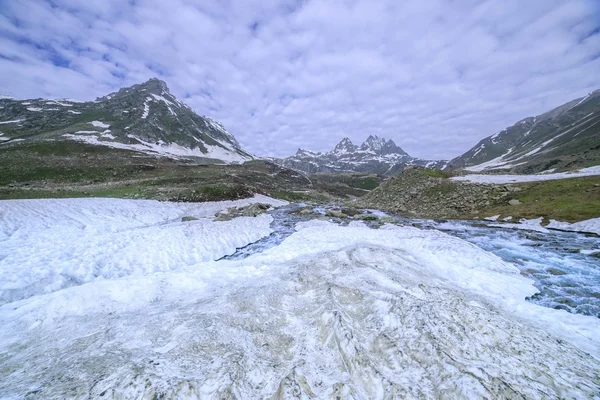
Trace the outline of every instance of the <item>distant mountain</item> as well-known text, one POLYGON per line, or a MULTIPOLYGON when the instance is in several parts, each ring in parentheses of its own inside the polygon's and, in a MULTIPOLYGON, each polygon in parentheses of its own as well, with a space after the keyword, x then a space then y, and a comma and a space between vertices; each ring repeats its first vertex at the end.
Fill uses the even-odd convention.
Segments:
POLYGON ((332 151, 322 153, 299 149, 295 155, 285 158, 273 159, 273 161, 285 167, 308 173, 331 173, 364 172, 374 173, 382 175, 390 175, 400 171, 407 165, 414 165, 438 168, 445 166, 446 161, 434 161, 418 159, 410 156, 405 151, 390 140, 371 135, 360 146, 356 145, 347 137, 341 140, 332 151))
POLYGON ((20 100, 4 97, 0 98, 0 150, 15 143, 45 140, 58 141, 76 141, 174 158, 192 158, 198 160, 205 159, 211 162, 242 162, 255 158, 242 149, 236 139, 219 123, 210 118, 198 115, 171 94, 165 82, 154 78, 144 83, 125 88, 90 102, 79 102, 71 100, 48 100, 44 99, 20 100))
POLYGON ((449 163, 448 169, 465 169, 471 171, 511 170, 516 173, 534 173, 552 170, 558 171, 600 164, 600 89, 583 98, 576 99, 539 116, 526 118, 507 128, 481 141, 474 147, 449 163))

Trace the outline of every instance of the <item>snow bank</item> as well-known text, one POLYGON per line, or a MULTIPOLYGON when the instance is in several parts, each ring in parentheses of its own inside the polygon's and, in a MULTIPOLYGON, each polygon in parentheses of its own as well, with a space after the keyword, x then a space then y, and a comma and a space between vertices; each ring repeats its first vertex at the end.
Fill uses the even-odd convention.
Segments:
MULTIPOLYGON (((36 397, 109 398, 498 398, 586 398, 598 394, 600 323, 598 319, 540 307, 523 300, 536 291, 531 281, 519 275, 517 268, 469 243, 437 231, 387 225, 376 231, 358 223, 344 228, 321 220, 298 224, 297 231, 278 246, 240 261, 199 262, 174 271, 96 281, 0 306, 0 352, 3 356, 3 367, 0 371, 0 392, 16 398, 35 390, 36 397)), ((160 211, 157 217, 142 217, 158 223, 173 211, 160 211)), ((85 206, 79 208, 72 221, 84 222, 85 206)), ((176 246, 176 241, 169 240, 164 246, 176 246)))
POLYGON ((558 229, 560 230, 580 232, 593 233, 600 235, 600 218, 591 219, 582 221, 575 223, 570 223, 557 221, 552 219, 546 228, 558 229))
POLYGON ((592 167, 584 168, 578 171, 574 172, 548 173, 533 175, 497 175, 473 174, 449 178, 453 180, 466 181, 477 183, 501 184, 544 181, 560 179, 593 176, 600 175, 600 166, 594 166, 592 167))
MULTIPOLYGON (((594 233, 600 235, 600 218, 596 218, 573 223, 562 222, 551 219, 549 223, 545 226, 542 226, 543 220, 543 216, 535 219, 523 219, 519 220, 519 223, 508 223, 490 224, 489 226, 515 229, 530 230, 545 233, 549 232, 550 229, 586 233, 594 233)), ((495 217, 483 218, 490 221, 495 217)), ((508 222, 507 216, 504 220, 508 222)), ((494 221, 498 218, 492 220, 494 221)))
POLYGON ((255 218, 239 218, 225 222, 211 222, 214 214, 229 207, 261 202, 278 206, 285 203, 262 195, 246 200, 206 203, 171 203, 141 200, 97 199, 60 199, 0 201, 0 304, 101 279, 116 279, 131 275, 144 275, 159 271, 175 270, 185 266, 220 258, 271 233, 271 217, 265 214, 255 218), (193 221, 181 222, 184 216, 199 218, 193 221))

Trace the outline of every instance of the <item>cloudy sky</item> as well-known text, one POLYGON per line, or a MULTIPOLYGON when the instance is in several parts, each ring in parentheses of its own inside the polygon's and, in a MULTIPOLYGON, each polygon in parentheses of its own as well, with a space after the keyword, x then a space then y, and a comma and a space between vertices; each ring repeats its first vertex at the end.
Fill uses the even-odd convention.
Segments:
POLYGON ((331 148, 346 135, 359 144, 371 133, 392 139, 412 155, 425 158, 452 158, 469 149, 479 140, 527 116, 535 115, 600 88, 600 1, 590 0, 223 0, 0 0, 0 92, 20 98, 63 97, 90 100, 122 87, 156 76, 166 81, 172 93, 200 113, 221 121, 248 150, 259 155, 280 156, 293 154, 298 147, 324 151, 331 148))

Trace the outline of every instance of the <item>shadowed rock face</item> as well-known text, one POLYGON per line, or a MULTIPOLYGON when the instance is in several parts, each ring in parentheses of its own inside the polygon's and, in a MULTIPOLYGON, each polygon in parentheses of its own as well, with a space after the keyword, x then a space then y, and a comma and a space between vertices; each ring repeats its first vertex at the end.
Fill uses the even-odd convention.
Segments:
POLYGON ((400 171, 407 165, 427 166, 431 168, 440 168, 445 165, 445 161, 434 161, 418 159, 410 156, 392 140, 387 140, 371 134, 360 146, 356 145, 347 137, 338 143, 332 151, 324 153, 310 151, 300 148, 295 155, 287 158, 274 159, 273 161, 283 166, 308 173, 317 173, 321 172, 330 173, 363 172, 385 175, 392 175, 400 171))
POLYGON ((198 115, 171 94, 165 82, 155 78, 144 83, 131 86, 89 102, 79 102, 68 100, 52 100, 40 99, 28 100, 0 99, 0 120, 1 124, 0 149, 13 144, 45 140, 59 141, 74 140, 86 143, 136 151, 176 158, 207 158, 228 162, 240 162, 254 158, 242 149, 237 141, 222 125, 208 117, 198 115))
POLYGON ((583 98, 576 99, 539 116, 526 118, 507 128, 481 141, 470 150, 450 162, 447 168, 454 169, 464 168, 479 171, 506 169, 519 173, 535 173, 551 169, 559 171, 594 165, 600 163, 600 89, 583 98))

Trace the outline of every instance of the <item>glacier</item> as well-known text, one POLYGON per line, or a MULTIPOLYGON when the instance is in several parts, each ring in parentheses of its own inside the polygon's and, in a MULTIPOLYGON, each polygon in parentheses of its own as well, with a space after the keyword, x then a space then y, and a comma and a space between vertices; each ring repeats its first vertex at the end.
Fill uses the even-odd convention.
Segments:
POLYGON ((0 271, 3 292, 18 289, 0 305, 0 398, 106 398, 139 399, 174 398, 369 399, 402 398, 593 398, 600 391, 600 319, 543 307, 524 301, 538 290, 512 264, 464 240, 433 229, 388 225, 375 230, 358 221, 343 226, 316 219, 296 224, 295 232, 276 246, 243 259, 215 261, 236 248, 270 234, 270 215, 216 222, 210 217, 225 208, 259 201, 278 206, 284 204, 264 197, 236 202, 181 204, 136 200, 83 199, 10 201, 0 203, 0 271), (181 222, 183 216, 197 217, 197 221, 181 222))

